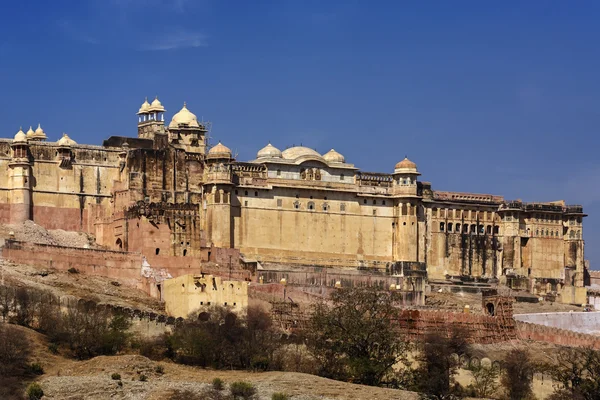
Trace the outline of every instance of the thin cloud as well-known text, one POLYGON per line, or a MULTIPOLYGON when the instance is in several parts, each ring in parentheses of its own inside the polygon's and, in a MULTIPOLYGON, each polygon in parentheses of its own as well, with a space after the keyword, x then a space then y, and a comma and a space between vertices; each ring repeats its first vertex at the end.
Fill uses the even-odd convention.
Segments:
POLYGON ((162 51, 186 48, 193 48, 204 47, 208 45, 207 43, 206 36, 198 32, 186 31, 179 31, 176 32, 165 34, 159 39, 149 44, 145 44, 141 46, 141 50, 152 51, 162 51))

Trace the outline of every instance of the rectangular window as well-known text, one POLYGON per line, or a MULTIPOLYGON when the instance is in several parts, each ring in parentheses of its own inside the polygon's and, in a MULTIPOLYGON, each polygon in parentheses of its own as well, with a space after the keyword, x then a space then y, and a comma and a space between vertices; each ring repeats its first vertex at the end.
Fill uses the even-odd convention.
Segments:
POLYGON ((281 208, 282 206, 282 199, 277 199, 277 207, 281 208))

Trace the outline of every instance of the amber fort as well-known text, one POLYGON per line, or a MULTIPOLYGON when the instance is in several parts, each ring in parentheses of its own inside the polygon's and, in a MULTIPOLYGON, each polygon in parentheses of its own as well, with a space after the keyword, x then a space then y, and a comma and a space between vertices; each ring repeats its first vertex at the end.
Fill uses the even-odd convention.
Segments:
MULTIPOLYGON (((45 133, 41 126, 18 131, 14 136, 0 141, 0 223, 17 224, 30 220, 47 229, 82 231, 94 236, 98 247, 116 254, 140 254, 152 268, 161 268, 172 276, 198 272, 202 263, 249 265, 258 270, 297 273, 304 271, 336 271, 358 276, 375 273, 401 283, 400 290, 423 290, 428 283, 478 283, 527 290, 538 295, 554 292, 564 303, 585 304, 584 274, 583 207, 560 200, 528 203, 506 199, 500 195, 439 191, 420 174, 417 164, 403 155, 389 162, 389 171, 367 173, 333 149, 322 154, 303 145, 285 148, 285 143, 265 143, 253 160, 236 160, 225 137, 211 147, 208 138, 208 126, 185 105, 168 120, 165 108, 158 99, 143 102, 137 113, 137 134, 107 137, 101 145, 78 144, 66 134, 45 133)), ((160 296, 160 279, 147 291, 160 296)))

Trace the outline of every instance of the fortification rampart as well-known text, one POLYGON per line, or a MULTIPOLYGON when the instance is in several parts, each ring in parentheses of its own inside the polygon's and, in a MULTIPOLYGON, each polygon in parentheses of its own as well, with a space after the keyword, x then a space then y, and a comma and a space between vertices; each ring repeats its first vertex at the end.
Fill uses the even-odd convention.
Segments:
MULTIPOLYGON (((159 296, 156 286, 158 281, 151 275, 146 277, 142 273, 143 255, 139 253, 108 250, 71 247, 7 240, 2 249, 2 257, 11 262, 64 271, 74 268, 85 274, 102 276, 117 280, 122 284, 140 289, 152 296, 159 296)), ((215 275, 230 274, 225 270, 227 265, 224 261, 219 268, 213 264, 206 264, 195 258, 178 256, 160 256, 152 255, 147 258, 154 271, 164 271, 163 277, 175 277, 187 274, 211 273, 215 275)), ((238 268, 231 271, 231 277, 235 279, 248 280, 251 272, 238 268)), ((236 253, 220 248, 214 250, 217 260, 229 260, 229 256, 234 257, 236 253)))
POLYGON ((596 349, 600 349, 600 337, 592 335, 570 331, 553 327, 550 327, 527 322, 515 321, 515 326, 517 334, 517 338, 521 340, 528 340, 544 342, 562 346, 577 347, 588 347, 596 349))
POLYGON ((450 334, 452 329, 459 329, 463 331, 469 342, 485 344, 501 342, 516 339, 516 334, 514 326, 514 320, 510 319, 479 314, 463 313, 459 313, 437 310, 407 309, 403 309, 398 316, 397 323, 403 333, 410 339, 417 339, 428 332, 439 332, 443 334, 450 334))
POLYGON ((147 285, 143 283, 141 273, 142 255, 138 253, 131 253, 99 249, 90 249, 23 242, 7 240, 2 250, 2 257, 12 262, 66 271, 73 267, 84 274, 103 276, 120 280, 120 282, 126 285, 139 288, 147 291, 147 285))

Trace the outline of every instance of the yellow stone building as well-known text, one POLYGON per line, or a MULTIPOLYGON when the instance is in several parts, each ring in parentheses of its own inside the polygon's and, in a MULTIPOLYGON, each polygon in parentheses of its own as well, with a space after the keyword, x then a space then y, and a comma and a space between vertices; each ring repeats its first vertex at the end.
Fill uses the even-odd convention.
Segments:
POLYGON ((399 274, 415 268, 426 268, 429 281, 450 279, 496 281, 538 293, 561 292, 564 287, 583 287, 584 268, 583 207, 559 202, 526 203, 507 200, 497 195, 435 191, 429 182, 421 181, 417 165, 406 157, 395 164, 390 160, 390 172, 372 173, 361 171, 333 148, 323 154, 301 145, 281 150, 269 143, 257 152, 255 160, 244 162, 233 159, 230 149, 221 143, 211 147, 207 143, 208 126, 184 105, 165 126, 163 106, 157 98, 152 103, 144 102, 138 112, 138 137, 110 137, 100 146, 80 145, 64 134, 57 142, 48 142, 42 128, 25 133, 21 130, 11 139, 0 139, 0 167, 6 172, 0 175, 0 222, 20 222, 30 218, 44 227, 86 231, 95 235, 99 243, 110 249, 142 252, 153 265, 168 265, 179 257, 191 257, 224 263, 232 253, 222 253, 222 249, 239 250, 243 257, 268 265, 339 267, 358 269, 377 269, 388 274, 399 274))
POLYGON ((177 318, 186 318, 193 313, 211 306, 222 306, 230 309, 236 312, 243 312, 248 306, 248 282, 243 281, 223 280, 220 277, 206 274, 194 275, 189 274, 170 279, 164 281, 163 297, 167 314, 177 318))

